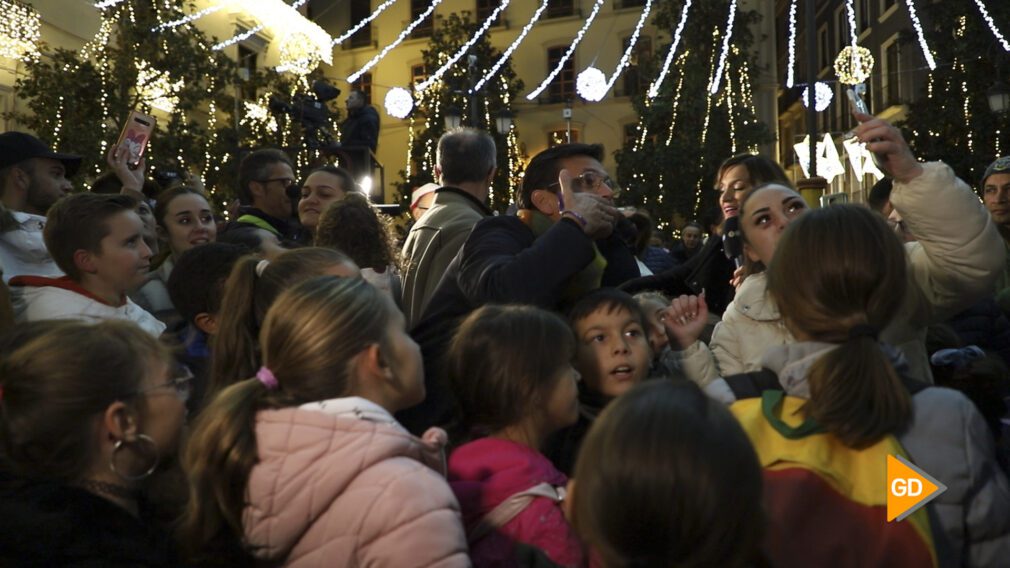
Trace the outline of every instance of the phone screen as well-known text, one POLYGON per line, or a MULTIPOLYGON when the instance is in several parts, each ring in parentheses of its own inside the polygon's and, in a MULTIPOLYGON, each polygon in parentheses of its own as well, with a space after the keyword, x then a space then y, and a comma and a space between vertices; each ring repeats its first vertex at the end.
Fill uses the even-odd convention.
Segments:
POLYGON ((849 99, 851 108, 855 111, 864 114, 870 114, 869 110, 865 102, 862 98, 852 87, 847 90, 847 95, 849 99))
POLYGON ((129 163, 133 165, 137 164, 143 155, 156 124, 156 119, 152 116, 140 113, 136 111, 132 111, 126 122, 117 144, 124 145, 129 148, 130 154, 129 163))

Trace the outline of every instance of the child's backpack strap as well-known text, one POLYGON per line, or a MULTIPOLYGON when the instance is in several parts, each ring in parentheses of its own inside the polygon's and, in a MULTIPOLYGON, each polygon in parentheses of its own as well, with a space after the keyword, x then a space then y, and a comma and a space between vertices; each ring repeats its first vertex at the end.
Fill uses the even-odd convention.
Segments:
POLYGON ((557 503, 563 502, 566 492, 565 487, 555 487, 546 482, 534 486, 510 496, 488 513, 469 531, 468 542, 472 544, 485 536, 490 532, 505 525, 523 511, 535 499, 539 497, 547 498, 557 503))
POLYGON ((764 368, 759 371, 743 373, 729 376, 723 379, 729 387, 737 400, 752 398, 760 398, 765 390, 784 390, 774 371, 764 368))

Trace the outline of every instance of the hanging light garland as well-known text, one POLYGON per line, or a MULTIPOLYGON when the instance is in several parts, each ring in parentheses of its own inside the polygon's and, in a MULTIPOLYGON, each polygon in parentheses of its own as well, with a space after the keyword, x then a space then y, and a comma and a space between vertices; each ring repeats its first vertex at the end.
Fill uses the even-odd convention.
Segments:
POLYGON ((168 29, 173 29, 183 25, 197 20, 203 17, 219 11, 227 6, 227 4, 218 4, 204 9, 194 13, 178 19, 160 24, 151 29, 152 32, 162 31, 168 29))
POLYGON ((170 114, 173 113, 178 103, 177 93, 185 86, 182 80, 174 82, 170 81, 168 72, 162 71, 152 68, 148 62, 142 60, 137 62, 137 84, 136 89, 142 100, 152 107, 170 114))
POLYGON ((935 70, 936 64, 932 53, 926 41, 922 26, 918 17, 913 0, 905 0, 910 18, 917 35, 918 41, 922 51, 930 70, 935 70))
POLYGON ((718 92, 729 49, 734 27, 737 4, 737 0, 731 0, 727 25, 718 66, 710 84, 709 93, 714 94, 718 92))
POLYGON ((990 15, 982 0, 975 0, 975 4, 977 5, 983 19, 1002 46, 1004 50, 1010 52, 1010 44, 1000 31, 992 17, 990 15))
POLYGON ((393 4, 397 0, 387 0, 381 4, 367 17, 358 23, 339 37, 332 41, 331 45, 335 46, 340 44, 373 20, 384 11, 393 4))
POLYGON ((392 50, 405 40, 413 31, 418 26, 428 17, 441 2, 443 0, 433 0, 427 9, 422 13, 403 30, 393 42, 388 45, 371 59, 364 66, 354 73, 347 77, 347 82, 352 83, 356 82, 360 76, 367 72, 386 56, 392 50))
MULTIPOLYGON (((630 64, 631 56, 636 46, 643 26, 651 10, 652 0, 647 0, 634 31, 622 56, 609 80, 606 80, 599 98, 594 100, 601 100, 606 93, 612 88, 617 79, 630 64)), ((590 81, 596 81, 595 75, 590 81)))
POLYGON ((422 82, 414 86, 415 91, 423 91, 440 79, 444 73, 460 59, 484 34, 497 19, 501 12, 505 10, 512 0, 502 0, 498 7, 489 15, 481 26, 476 30, 471 38, 465 43, 438 69, 422 82))
POLYGON ((526 95, 527 100, 534 100, 554 79, 560 72, 584 36, 586 32, 595 19, 602 5, 604 0, 596 0, 593 8, 589 15, 571 43, 567 51, 559 61, 555 67, 535 90, 526 95))
POLYGON ((0 0, 0 6, 3 10, 3 16, 0 20, 0 56, 17 60, 34 58, 39 54, 37 46, 40 37, 41 25, 39 13, 33 8, 16 0, 0 0))
POLYGON ((787 42, 788 48, 788 54, 786 84, 787 88, 793 88, 795 79, 796 55, 797 19, 797 0, 791 0, 789 12, 788 27, 788 38, 787 42))
POLYGON ((662 68, 660 74, 657 78, 650 86, 647 94, 650 99, 658 96, 660 87, 668 73, 681 40, 682 33, 688 17, 688 13, 693 1, 694 0, 686 0, 681 12, 680 19, 674 33, 673 41, 662 68))
POLYGON ((548 0, 542 0, 540 5, 533 15, 521 31, 519 35, 502 54, 487 73, 479 80, 469 92, 471 94, 478 91, 486 82, 496 74, 504 63, 518 47, 525 38, 528 33, 539 19, 548 6, 548 0))

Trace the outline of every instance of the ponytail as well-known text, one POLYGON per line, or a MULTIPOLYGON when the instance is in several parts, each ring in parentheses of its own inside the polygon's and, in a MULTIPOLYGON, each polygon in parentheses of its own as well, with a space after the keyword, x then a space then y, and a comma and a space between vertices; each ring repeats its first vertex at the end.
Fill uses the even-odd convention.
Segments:
POLYGON ((847 446, 856 449, 868 448, 886 435, 901 431, 913 417, 911 397, 888 358, 873 337, 861 336, 847 340, 817 360, 808 372, 807 378, 810 390, 810 399, 805 407, 807 414, 847 446))
POLYGON ((236 262, 226 283, 220 310, 221 317, 217 333, 211 341, 212 354, 211 373, 206 400, 229 385, 253 375, 259 367, 261 359, 258 346, 259 334, 268 310, 283 291, 307 279, 324 274, 335 266, 346 265, 355 273, 357 268, 347 255, 335 250, 316 247, 308 247, 284 252, 263 268, 259 257, 247 256, 236 262))
POLYGON ((189 487, 189 498, 180 529, 180 536, 184 550, 191 559, 197 560, 200 555, 210 556, 225 551, 241 551, 242 518, 248 475, 258 459, 255 430, 255 416, 258 409, 276 406, 267 399, 273 395, 262 382, 253 378, 232 385, 223 390, 198 417, 194 425, 183 456, 183 465, 187 475, 189 487))
POLYGON ((212 400, 215 394, 244 377, 251 377, 258 367, 259 356, 257 342, 259 327, 255 306, 255 302, 257 278, 256 269, 259 259, 253 256, 245 256, 236 263, 226 283, 220 310, 221 317, 217 332, 211 340, 212 355, 211 362, 211 371, 205 400, 212 400))

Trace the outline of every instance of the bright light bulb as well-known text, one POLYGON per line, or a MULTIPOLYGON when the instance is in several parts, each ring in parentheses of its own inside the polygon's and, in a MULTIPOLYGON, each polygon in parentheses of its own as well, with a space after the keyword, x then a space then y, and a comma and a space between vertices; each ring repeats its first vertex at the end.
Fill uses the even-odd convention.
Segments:
POLYGON ((385 109, 388 114, 396 118, 402 119, 408 116, 414 105, 413 99, 409 91, 403 88, 397 87, 388 91, 384 100, 385 109))

